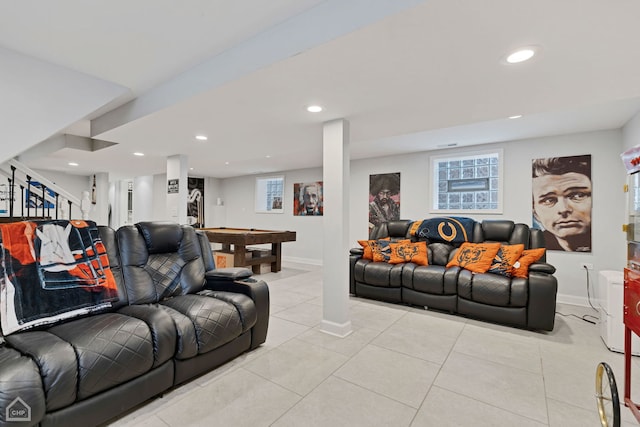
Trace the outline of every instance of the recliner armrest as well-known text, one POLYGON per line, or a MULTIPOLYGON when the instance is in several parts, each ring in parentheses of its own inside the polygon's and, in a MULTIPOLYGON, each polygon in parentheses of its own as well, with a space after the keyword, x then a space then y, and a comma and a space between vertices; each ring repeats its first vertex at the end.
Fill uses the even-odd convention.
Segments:
POLYGON ((529 266, 529 271, 538 272, 542 273, 553 274, 556 272, 556 268, 552 265, 547 263, 534 263, 529 266))
POLYGON ((262 280, 256 280, 252 278, 246 278, 238 280, 234 280, 211 274, 220 270, 213 270, 205 274, 205 289, 241 293, 247 296, 253 300, 256 308, 257 319, 256 324, 252 330, 252 339, 251 348, 254 349, 266 341, 269 318, 270 306, 270 302, 268 285, 262 280))
POLYGON ((555 318, 557 287, 557 279, 552 275, 529 270, 530 272, 528 283, 529 298, 527 308, 527 325, 530 329, 552 331, 554 326, 555 318))
POLYGON ((350 251, 350 255, 358 255, 362 256, 364 253, 364 252, 363 248, 359 247, 361 248, 351 248, 350 251))
POLYGON ((252 276, 253 274, 252 270, 247 268, 239 267, 231 267, 227 268, 221 268, 213 270, 206 272, 207 282, 211 278, 227 280, 240 280, 245 279, 252 276))

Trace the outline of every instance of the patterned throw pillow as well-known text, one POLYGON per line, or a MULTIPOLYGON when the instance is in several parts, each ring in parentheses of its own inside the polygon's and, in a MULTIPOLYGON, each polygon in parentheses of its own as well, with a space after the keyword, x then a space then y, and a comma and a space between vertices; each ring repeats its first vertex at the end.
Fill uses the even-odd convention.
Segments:
POLYGON ((446 267, 458 266, 476 273, 483 273, 487 272, 500 248, 501 244, 499 243, 473 243, 465 242, 459 247, 458 251, 452 260, 448 263, 446 267))
POLYGON ((538 248, 536 249, 524 250, 521 256, 518 260, 514 265, 513 273, 513 277, 528 278, 529 266, 539 260, 545 254, 546 248, 538 248))
POLYGON ((390 240, 390 238, 383 238, 385 239, 371 240, 358 240, 358 242, 362 247, 364 251, 362 256, 362 260, 363 259, 373 260, 373 249, 376 244, 377 244, 378 240, 390 240))
POLYGON ((388 262, 390 258, 391 249, 390 244, 392 243, 388 240, 377 240, 376 244, 372 245, 373 259, 374 262, 388 262))
POLYGON ((502 275, 508 277, 512 276, 513 267, 524 251, 524 244, 517 244, 515 245, 502 245, 494 258, 493 262, 488 272, 502 275))
POLYGON ((427 245, 425 241, 413 243, 409 242, 403 243, 390 243, 390 257, 388 261, 391 264, 396 264, 410 262, 424 266, 428 265, 427 245))

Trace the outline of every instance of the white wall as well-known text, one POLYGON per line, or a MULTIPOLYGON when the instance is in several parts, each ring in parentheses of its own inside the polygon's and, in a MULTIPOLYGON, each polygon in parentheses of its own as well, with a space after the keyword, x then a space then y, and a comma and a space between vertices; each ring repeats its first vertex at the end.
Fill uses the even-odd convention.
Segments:
MULTIPOLYGON (((222 180, 215 178, 206 177, 205 180, 205 227, 225 226, 224 221, 216 204, 217 197, 223 200, 222 185, 222 180)), ((152 211, 150 220, 169 220, 169 216, 167 213, 166 203, 167 187, 167 179, 166 174, 153 175, 153 190, 152 211)))
POLYGON ((317 168, 300 170, 288 171, 275 174, 248 176, 224 179, 222 183, 226 220, 224 225, 228 227, 259 228, 277 230, 296 231, 296 242, 287 242, 282 244, 282 256, 287 260, 317 264, 322 263, 322 237, 323 217, 303 216, 293 216, 293 187, 294 183, 322 181, 322 168, 317 168), (274 175, 284 175, 285 179, 283 213, 279 214, 255 213, 254 204, 255 179, 259 177, 272 176, 274 175))
POLYGON ((81 200, 83 191, 90 191, 91 186, 90 176, 69 174, 61 172, 52 171, 34 170, 39 174, 65 189, 67 191, 74 195, 81 200))
POLYGON ((623 137, 623 152, 633 147, 640 145, 640 113, 638 113, 624 126, 622 131, 623 137))
MULTIPOLYGON (((91 187, 91 180, 90 176, 69 174, 61 172, 51 171, 33 170, 75 196, 80 200, 82 199, 82 191, 90 191, 91 187)), ((82 214, 79 206, 72 206, 72 218, 81 218, 82 214)), ((14 215, 21 215, 20 206, 20 202, 18 199, 14 209, 14 215)), ((52 211, 51 216, 56 215, 52 211)), ((16 194, 16 198, 20 195, 16 194)), ((66 208, 68 211, 68 206, 66 208)), ((34 214, 32 210, 32 215, 34 214)))
POLYGON ((215 178, 205 178, 205 191, 204 195, 205 199, 205 227, 217 227, 224 226, 226 222, 226 211, 222 180, 215 178), (218 198, 220 203, 218 206, 218 198))
POLYGON ((138 176, 133 179, 133 188, 132 207, 133 215, 132 217, 133 223, 144 221, 148 221, 152 219, 153 207, 153 197, 154 177, 150 175, 145 176, 138 176))
POLYGON ((164 221, 169 220, 169 216, 167 212, 166 196, 167 192, 167 178, 166 174, 158 174, 153 176, 153 197, 152 204, 153 206, 150 220, 157 221, 164 221))
MULTIPOLYGON (((622 131, 614 130, 525 140, 471 147, 351 161, 350 239, 356 247, 356 241, 367 237, 369 174, 401 172, 401 218, 420 219, 430 217, 428 199, 430 156, 498 148, 502 148, 504 153, 504 209, 502 215, 472 215, 477 219, 505 218, 531 225, 531 160, 535 158, 592 154, 593 206, 593 253, 568 253, 553 251, 548 253, 548 261, 556 266, 559 285, 559 301, 588 305, 585 270, 580 267, 583 262, 594 264, 594 270, 590 272, 592 303, 597 290, 598 270, 622 270, 626 259, 626 242, 621 227, 625 222, 623 185, 626 179, 619 156, 622 149, 622 131)), ((297 258, 322 263, 321 234, 322 218, 296 217, 292 215, 293 182, 322 180, 322 169, 285 171, 285 214, 257 214, 253 212, 255 176, 227 179, 223 181, 228 226, 265 228, 297 231, 297 242, 283 244, 283 258, 292 260, 297 258)))
POLYGON ((614 130, 527 140, 511 143, 505 150, 506 181, 505 186, 505 218, 512 218, 530 224, 531 210, 531 158, 592 154, 593 207, 592 214, 592 252, 588 254, 573 252, 549 251, 547 260, 556 267, 559 287, 559 301, 587 305, 586 274, 580 263, 592 263, 595 269, 590 273, 590 279, 595 285, 591 294, 592 302, 595 306, 594 296, 597 292, 598 272, 602 270, 622 270, 626 263, 626 236, 621 227, 626 221, 624 209, 626 197, 622 187, 626 181, 626 175, 619 156, 622 149, 622 131, 614 130))

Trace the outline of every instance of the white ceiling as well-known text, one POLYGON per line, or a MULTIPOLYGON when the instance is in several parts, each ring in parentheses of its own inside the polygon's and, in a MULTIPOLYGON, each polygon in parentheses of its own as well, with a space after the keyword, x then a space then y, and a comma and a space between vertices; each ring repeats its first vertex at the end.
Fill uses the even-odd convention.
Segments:
POLYGON ((3 151, 14 155, 34 144, 19 157, 32 167, 77 173, 110 172, 115 178, 165 173, 167 155, 186 154, 193 175, 223 177, 322 166, 322 122, 339 118, 348 119, 351 129, 351 155, 353 159, 430 150, 452 144, 461 146, 619 127, 640 110, 640 2, 636 0, 429 0, 319 0, 221 1, 117 0, 94 2, 63 0, 48 2, 0 0, 0 62, 10 50, 35 67, 56 67, 69 73, 67 93, 61 96, 59 78, 48 83, 57 90, 30 90, 36 77, 41 81, 53 73, 0 72, 0 89, 9 88, 11 97, 0 97, 0 111, 4 116, 0 134, 3 151), (62 146, 54 136, 65 132, 118 143, 95 152, 62 146), (527 45, 540 46, 540 54, 527 63, 507 65, 502 58, 512 49, 527 45), (24 132, 26 116, 43 128, 37 135, 24 132), (323 104, 325 111, 312 115, 303 108, 311 103, 323 104), (195 133, 207 134, 208 142, 194 141, 195 133), (144 159, 132 156, 134 150, 146 153, 144 159), (523 114, 522 119, 508 120, 514 114, 523 114), (59 110, 64 107, 72 109, 64 116, 59 110), (72 170, 69 160, 81 164, 72 170), (21 90, 31 92, 19 100, 21 90))

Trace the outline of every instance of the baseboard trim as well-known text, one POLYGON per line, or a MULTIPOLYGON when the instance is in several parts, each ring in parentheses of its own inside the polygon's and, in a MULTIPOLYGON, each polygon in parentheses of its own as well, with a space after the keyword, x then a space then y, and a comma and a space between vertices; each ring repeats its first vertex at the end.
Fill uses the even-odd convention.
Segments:
POLYGON ((352 327, 351 321, 345 322, 341 324, 322 319, 320 327, 320 331, 324 333, 342 338, 345 338, 353 332, 352 327))
MULTIPOLYGON (((562 294, 558 294, 556 299, 557 303, 573 305, 586 307, 590 307, 589 300, 585 297, 579 297, 571 295, 562 294)), ((598 300, 592 297, 591 299, 591 303, 594 307, 598 307, 598 300)))
POLYGON ((282 256, 282 261, 290 262, 295 263, 306 264, 318 266, 322 266, 323 265, 322 260, 297 257, 282 256))

